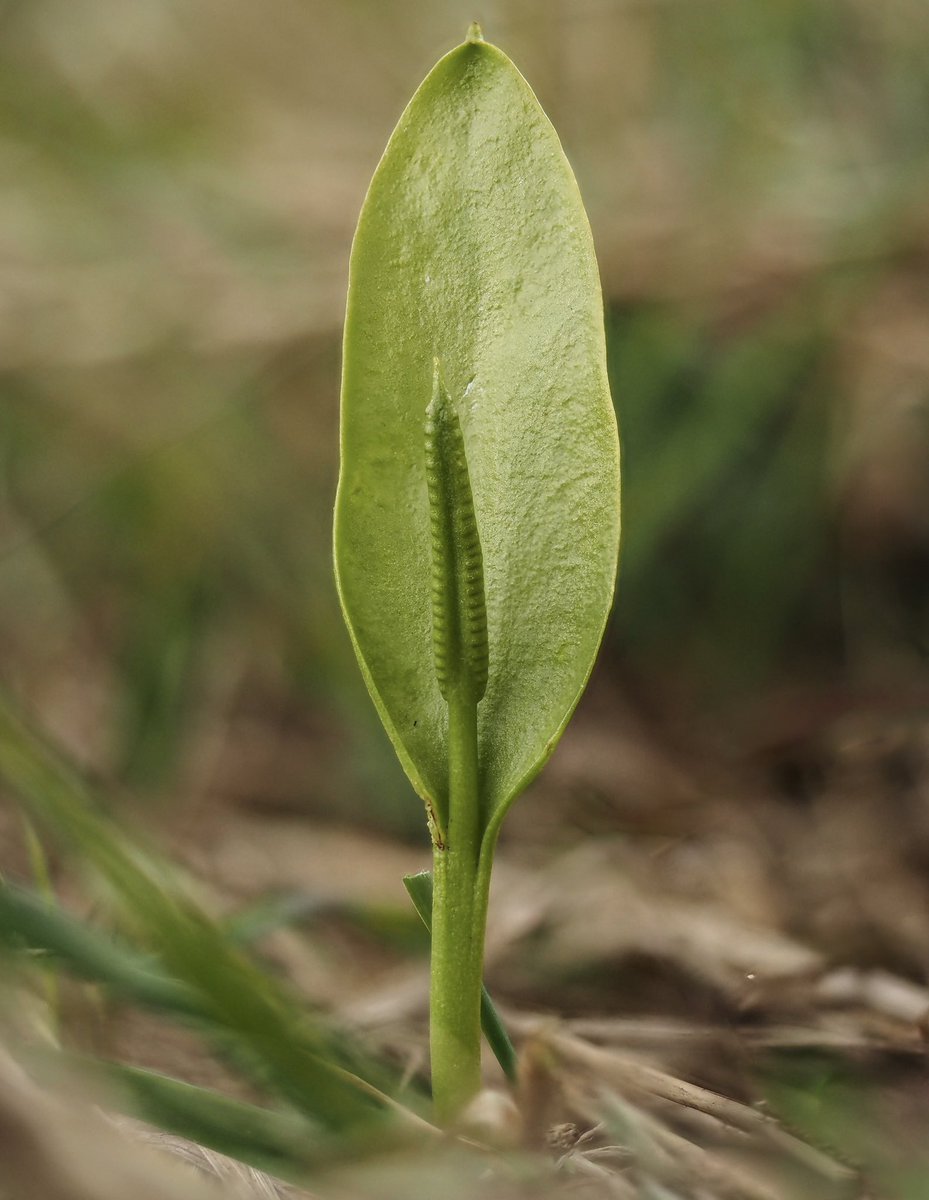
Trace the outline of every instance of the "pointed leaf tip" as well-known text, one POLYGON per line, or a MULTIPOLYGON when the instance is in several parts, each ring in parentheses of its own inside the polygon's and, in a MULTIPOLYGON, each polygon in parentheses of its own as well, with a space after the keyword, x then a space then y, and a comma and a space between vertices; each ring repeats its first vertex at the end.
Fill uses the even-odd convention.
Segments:
POLYGON ((475 21, 470 24, 467 35, 466 41, 470 44, 480 43, 484 42, 484 38, 480 24, 475 21))

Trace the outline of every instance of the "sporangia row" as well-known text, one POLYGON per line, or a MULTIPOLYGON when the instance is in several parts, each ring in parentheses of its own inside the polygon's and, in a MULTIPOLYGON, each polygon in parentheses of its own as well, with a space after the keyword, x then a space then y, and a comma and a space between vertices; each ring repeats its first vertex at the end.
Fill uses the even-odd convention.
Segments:
POLYGON ((435 669, 441 695, 448 701, 453 692, 461 692, 476 704, 485 693, 488 675, 488 641, 482 553, 462 430, 458 415, 443 382, 436 361, 431 401, 426 410, 425 433, 425 456, 430 515, 432 551, 431 597, 435 669))

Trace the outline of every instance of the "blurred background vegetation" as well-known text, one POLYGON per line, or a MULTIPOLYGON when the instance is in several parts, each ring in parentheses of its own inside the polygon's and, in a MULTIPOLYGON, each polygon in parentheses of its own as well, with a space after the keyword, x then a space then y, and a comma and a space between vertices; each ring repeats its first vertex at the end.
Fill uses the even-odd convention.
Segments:
MULTIPOLYGON (((138 793, 182 798, 207 786, 265 790, 276 800, 415 830, 420 819, 365 700, 336 607, 329 560, 330 507, 337 467, 339 339, 349 242, 365 187, 400 108, 433 60, 461 36, 475 7, 458 1, 274 0, 255 6, 208 0, 3 0, 0 16, 0 645, 6 682, 81 759, 138 793)), ((625 538, 621 585, 604 666, 655 712, 718 717, 772 685, 913 686, 925 666, 929 614, 929 12, 921 0, 707 0, 486 0, 477 16, 529 77, 560 132, 588 205, 602 267, 614 388, 625 442, 625 538)))
MULTIPOLYGON (((476 17, 526 74, 560 133, 586 202, 601 263, 612 379, 624 442, 624 545, 618 600, 592 689, 553 764, 604 761, 599 783, 622 827, 693 837, 692 819, 673 825, 694 789, 653 757, 637 763, 629 728, 736 760, 776 754, 775 783, 794 798, 818 784, 805 754, 782 753, 840 714, 919 722, 925 746, 929 636, 929 9, 924 0, 582 0, 262 0, 0 0, 0 674, 21 707, 137 815, 188 823, 216 804, 425 839, 421 810, 398 768, 365 694, 338 611, 330 563, 330 521, 337 469, 340 334, 350 240, 363 195, 386 139, 412 89, 476 17)), ((877 847, 888 826, 862 773, 844 776, 812 842, 808 817, 758 820, 772 879, 807 883, 754 893, 723 852, 745 833, 727 808, 701 875, 691 858, 664 880, 729 888, 727 904, 809 936, 833 956, 891 965, 924 982, 929 892, 929 795, 895 819, 909 856, 904 888, 900 846, 879 863, 888 884, 865 918, 853 902, 866 858, 851 859, 838 905, 821 863, 847 835, 848 796, 859 797, 856 854, 877 847)), ((598 825, 588 773, 582 823, 598 825)), ((918 768, 898 758, 886 761, 913 783, 918 768)))

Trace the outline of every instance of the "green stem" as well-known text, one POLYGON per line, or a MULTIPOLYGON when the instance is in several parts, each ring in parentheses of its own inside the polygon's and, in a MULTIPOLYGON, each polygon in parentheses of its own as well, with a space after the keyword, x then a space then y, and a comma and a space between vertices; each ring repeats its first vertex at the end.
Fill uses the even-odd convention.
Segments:
POLYGON ((488 676, 488 637, 482 554, 462 428, 454 405, 444 385, 435 359, 432 396, 427 406, 424 430, 426 478, 429 498, 433 569, 432 574, 433 648, 438 689, 448 706, 448 804, 433 823, 434 877, 430 1011, 431 1062, 435 1111, 440 1122, 452 1122, 480 1088, 480 1012, 484 932, 489 877, 479 872, 482 819, 478 758, 477 705, 484 694, 488 676))
POLYGON ((480 1016, 483 951, 489 879, 479 875, 480 815, 477 744, 477 704, 466 688, 449 697, 449 801, 445 843, 434 845, 434 878, 430 1010, 430 1045, 433 1097, 437 1119, 444 1124, 453 1120, 479 1090, 481 1037, 480 1016))
MULTIPOLYGON (((518 1061, 515 1049, 500 1015, 485 985, 481 987, 481 1025, 484 1038, 495 1056, 506 1077, 512 1085, 517 1083, 518 1061)), ((402 877, 403 882, 416 911, 431 935, 433 900, 433 875, 428 870, 402 877)), ((487 860, 486 847, 482 851, 480 872, 487 860)))

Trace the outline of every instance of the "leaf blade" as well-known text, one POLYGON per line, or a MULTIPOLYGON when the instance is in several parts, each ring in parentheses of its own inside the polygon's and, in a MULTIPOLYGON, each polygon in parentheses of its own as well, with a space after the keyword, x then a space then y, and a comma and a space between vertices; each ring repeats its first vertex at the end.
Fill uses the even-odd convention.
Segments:
POLYGON ((485 42, 467 42, 441 60, 420 87, 395 129, 369 190, 353 245, 343 361, 341 469, 334 536, 337 581, 347 623, 371 695, 415 789, 440 812, 446 807, 447 718, 431 655, 429 517, 422 448, 422 418, 430 397, 433 359, 438 357, 463 430, 484 559, 489 649, 489 685, 478 711, 485 821, 496 820, 547 759, 587 683, 612 598, 619 534, 618 440, 607 380, 601 297, 591 235, 574 178, 554 131, 525 81, 502 52, 485 42))

